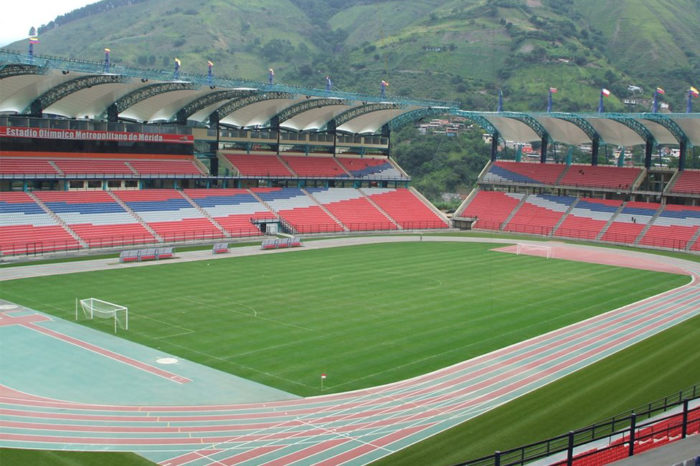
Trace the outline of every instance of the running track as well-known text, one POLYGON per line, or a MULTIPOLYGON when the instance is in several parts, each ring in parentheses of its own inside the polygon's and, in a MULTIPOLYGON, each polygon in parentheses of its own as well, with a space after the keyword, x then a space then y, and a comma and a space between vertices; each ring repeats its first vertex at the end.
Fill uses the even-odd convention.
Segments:
MULTIPOLYGON (((239 464, 365 464, 454 426, 593 363, 700 313, 700 264, 642 255, 646 258, 634 266, 666 269, 674 267, 682 269, 693 278, 690 284, 590 319, 426 375, 388 385, 352 392, 295 400, 239 405, 163 406, 125 406, 91 405, 39 398, 7 388, 0 389, 0 447, 52 449, 133 451, 166 465, 239 464)), ((557 246, 555 257, 564 257, 568 249, 572 259, 583 250, 590 261, 597 247, 557 246)), ((634 261, 632 253, 604 251, 600 258, 619 253, 621 262, 634 261)))

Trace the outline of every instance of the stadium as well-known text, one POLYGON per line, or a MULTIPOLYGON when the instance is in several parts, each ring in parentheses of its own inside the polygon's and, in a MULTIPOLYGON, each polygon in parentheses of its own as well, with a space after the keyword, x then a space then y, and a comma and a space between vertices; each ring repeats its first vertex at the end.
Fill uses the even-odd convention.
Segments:
MULTIPOLYGON (((0 330, 7 345, 2 357, 2 451, 55 450, 133 452, 159 464, 276 464, 457 463, 502 449, 511 425, 519 427, 516 446, 577 429, 632 408, 650 403, 697 383, 698 285, 700 238, 700 171, 684 168, 689 147, 700 144, 700 120, 697 114, 579 114, 464 111, 449 103, 183 75, 0 51, 0 190, 3 278, 0 330), (491 135, 491 157, 473 191, 450 219, 410 185, 411 178, 391 157, 391 131, 427 116, 447 114, 464 117, 491 135), (645 147, 644 166, 598 165, 598 149, 603 145, 645 147), (591 146, 591 164, 554 163, 548 149, 554 143, 591 146), (538 162, 502 159, 506 141, 541 144, 538 162), (679 146, 679 169, 654 167, 651 154, 657 145, 679 146), (543 407, 554 396, 565 406, 543 407), (533 429, 547 415, 546 429, 533 429)), ((613 457, 647 445, 650 426, 639 421, 635 440, 591 446, 591 439, 565 440, 552 463, 583 454, 598 462, 596 450, 613 457)), ((685 406, 683 427, 666 426, 664 442, 699 431, 696 387, 676 402, 685 406)), ((500 464, 500 455, 479 464, 500 464)))

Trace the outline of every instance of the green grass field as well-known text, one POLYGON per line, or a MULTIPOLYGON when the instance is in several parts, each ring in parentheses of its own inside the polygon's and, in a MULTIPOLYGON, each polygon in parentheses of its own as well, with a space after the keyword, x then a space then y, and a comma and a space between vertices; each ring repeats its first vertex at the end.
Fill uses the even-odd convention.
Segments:
MULTIPOLYGON (((445 366, 686 283, 688 279, 682 276, 490 252, 493 245, 464 243, 392 243, 155 266, 3 282, 0 296, 72 320, 75 297, 97 297, 130 306, 130 330, 120 336, 301 395, 319 394, 318 373, 328 372, 328 390, 341 391, 398 380, 445 366)), ((700 335, 700 318, 695 318, 563 379, 381 461, 382 464, 450 464, 523 444, 576 428, 700 382, 700 355, 689 350, 700 335)), ((113 464, 134 465, 148 463, 135 455, 67 452, 31 452, 0 449, 1 464, 113 464)), ((85 321, 81 323, 109 332, 112 324, 105 321, 85 321)))
MULTIPOLYGON (((130 307, 129 330, 121 336, 197 362, 303 396, 320 394, 319 373, 328 373, 324 393, 351 390, 396 381, 438 369, 581 320, 688 282, 688 277, 660 273, 491 252, 492 244, 425 243, 374 244, 370 245, 132 268, 3 282, 2 297, 67 319, 73 319, 75 298, 95 297, 130 307)), ((110 321, 82 321, 86 324, 111 332, 110 321)))

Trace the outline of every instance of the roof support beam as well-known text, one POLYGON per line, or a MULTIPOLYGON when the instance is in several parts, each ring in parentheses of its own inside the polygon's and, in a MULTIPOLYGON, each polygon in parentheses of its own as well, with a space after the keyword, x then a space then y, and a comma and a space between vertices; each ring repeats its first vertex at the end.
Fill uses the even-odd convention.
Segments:
POLYGON ((618 114, 614 113, 612 114, 605 114, 605 118, 618 122, 628 127, 641 136, 648 144, 650 139, 655 144, 655 139, 652 133, 644 126, 635 119, 623 114, 618 114))
POLYGON ((600 143, 600 136, 593 126, 589 122, 582 118, 574 114, 553 112, 549 116, 571 122, 572 123, 577 126, 590 138, 592 142, 596 139, 598 139, 598 143, 600 143))
POLYGON ((501 112, 497 115, 520 121, 528 126, 533 129, 540 138, 545 138, 549 139, 549 136, 546 130, 541 123, 529 115, 524 113, 512 112, 501 112))
POLYGON ((451 112, 455 115, 463 117, 468 119, 478 125, 486 131, 492 134, 499 133, 496 129, 487 119, 477 112, 472 112, 460 110, 455 110, 457 111, 451 112))
POLYGON ((5 64, 0 66, 0 79, 16 76, 25 75, 30 75, 45 74, 47 68, 43 68, 36 65, 24 64, 19 63, 15 64, 5 64))

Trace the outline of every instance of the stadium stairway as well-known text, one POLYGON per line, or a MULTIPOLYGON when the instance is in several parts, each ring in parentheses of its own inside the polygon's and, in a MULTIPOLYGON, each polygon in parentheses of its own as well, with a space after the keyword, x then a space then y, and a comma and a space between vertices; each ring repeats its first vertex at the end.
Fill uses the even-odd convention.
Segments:
POLYGON ((541 194, 538 195, 532 194, 525 197, 516 212, 506 225, 504 229, 511 232, 515 232, 535 234, 546 236, 550 236, 557 224, 561 222, 564 216, 576 199, 572 197, 541 194))
POLYGON ((630 201, 624 204, 621 211, 613 218, 612 222, 600 239, 607 242, 631 244, 635 244, 645 226, 649 223, 661 206, 657 203, 650 203, 630 201))
POLYGON ((524 198, 524 194, 516 193, 507 193, 499 191, 489 191, 479 190, 476 194, 467 204, 462 211, 461 216, 475 218, 474 228, 490 230, 500 230, 505 221, 524 198))
POLYGON ((396 222, 374 206, 371 200, 365 196, 360 189, 352 188, 311 188, 307 190, 324 208, 335 216, 350 231, 398 230, 396 222))
POLYGON ((226 238, 230 238, 231 236, 228 231, 224 228, 205 210, 196 203, 192 198, 187 195, 186 191, 179 191, 181 196, 193 207, 198 210, 201 215, 206 218, 218 229, 219 229, 226 238))
POLYGON ((638 240, 637 244, 678 249, 690 250, 698 233, 700 232, 700 207, 671 205, 666 204, 657 214, 653 220, 643 232, 638 240))
POLYGON ((429 207, 429 204, 425 198, 412 188, 363 188, 362 192, 370 198, 399 225, 404 229, 434 229, 449 228, 449 223, 445 217, 440 213, 435 211, 433 207, 429 207))
POLYGON ((256 193, 258 198, 262 200, 282 219, 293 228, 293 233, 319 233, 343 231, 343 227, 331 217, 315 202, 299 188, 251 188, 251 191, 256 193))
POLYGON ((302 188, 301 191, 305 194, 317 205, 331 218, 343 228, 343 231, 347 232, 351 230, 336 216, 323 204, 316 199, 312 194, 312 193, 307 190, 302 188))
POLYGON ((321 157, 312 156, 290 155, 284 155, 279 157, 299 177, 329 177, 338 178, 349 177, 349 173, 337 162, 335 157, 329 157, 325 156, 321 157))
POLYGON ((524 205, 529 194, 524 194, 518 203, 508 215, 498 229, 502 231, 506 229, 508 225, 518 212, 523 205, 524 205))
POLYGON ((358 188, 358 190, 371 205, 379 212, 391 222, 398 230, 402 230, 404 228, 394 219, 365 192, 362 188, 358 188))
POLYGON ((678 194, 700 194, 700 170, 686 170, 677 173, 677 178, 671 187, 670 192, 678 194))
POLYGON ((72 231, 82 240, 82 245, 89 248, 102 247, 110 247, 154 242, 154 238, 134 217, 117 203, 107 191, 39 191, 32 194, 38 199, 72 231))
POLYGON ((155 189, 151 190, 129 191, 114 191, 115 195, 123 201, 156 232, 165 241, 174 241, 222 238, 223 234, 205 217, 182 196, 179 191, 171 189, 155 189))
POLYGON ((597 240, 601 240, 615 220, 615 219, 622 211, 624 207, 625 203, 624 201, 618 201, 619 203, 612 216, 608 219, 606 223, 595 238, 597 240))
POLYGON ((56 218, 43 208, 26 192, 0 192, 0 254, 4 255, 23 254, 30 254, 80 248, 80 243, 62 226, 57 222, 56 218))
POLYGON ((663 204, 660 204, 659 207, 649 221, 644 227, 635 241, 633 245, 638 245, 643 238, 662 212, 663 212, 664 208, 663 204))
POLYGON ((554 236, 557 231, 565 221, 569 215, 574 209, 580 200, 579 198, 574 198, 567 209, 559 220, 554 226, 550 234, 550 237, 554 236))
POLYGON ((622 205, 622 201, 614 201, 586 198, 578 198, 573 204, 560 224, 554 230, 553 236, 558 237, 566 237, 584 239, 595 239, 605 227, 609 224, 615 213, 622 205))
POLYGON ((159 236, 157 232, 150 227, 139 215, 135 212, 123 201, 111 191, 107 191, 112 198, 126 211, 130 213, 137 221, 140 224, 155 238, 157 242, 163 242, 163 238, 159 236))
POLYGON ((231 237, 251 236, 258 236, 262 234, 260 230, 251 220, 256 219, 272 219, 279 218, 247 189, 188 189, 183 191, 203 210, 226 230, 231 237))
POLYGON ((88 247, 87 243, 74 231, 70 228, 66 222, 55 213, 41 200, 36 196, 36 194, 30 191, 26 191, 29 196, 38 205, 60 225, 69 234, 79 243, 81 247, 88 247))

